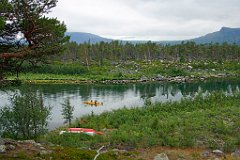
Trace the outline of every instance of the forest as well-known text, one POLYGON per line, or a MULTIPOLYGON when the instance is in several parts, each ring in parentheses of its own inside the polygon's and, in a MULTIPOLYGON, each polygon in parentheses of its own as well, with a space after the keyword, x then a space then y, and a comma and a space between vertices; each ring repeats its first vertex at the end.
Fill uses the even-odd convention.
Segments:
MULTIPOLYGON (((77 61, 82 63, 86 65, 86 66, 91 65, 91 61, 97 62, 100 66, 104 60, 117 61, 126 61, 130 60, 135 61, 142 60, 150 62, 154 60, 158 60, 180 62, 203 61, 238 61, 240 58, 240 47, 236 44, 229 44, 225 43, 221 44, 217 43, 203 44, 197 44, 194 42, 183 42, 177 45, 164 45, 156 43, 149 41, 146 43, 141 43, 133 44, 129 42, 113 41, 109 43, 103 42, 93 44, 89 43, 79 44, 71 42, 66 45, 66 50, 60 57, 60 61, 77 61)), ((57 59, 59 57, 54 57, 57 59)))

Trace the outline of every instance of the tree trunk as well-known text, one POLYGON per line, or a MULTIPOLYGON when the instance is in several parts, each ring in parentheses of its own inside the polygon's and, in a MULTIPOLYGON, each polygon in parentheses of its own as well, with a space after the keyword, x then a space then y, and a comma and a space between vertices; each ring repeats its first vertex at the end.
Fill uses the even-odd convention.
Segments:
POLYGON ((89 70, 89 66, 88 55, 86 49, 85 50, 85 60, 88 71, 89 70))
POLYGON ((25 60, 22 60, 19 65, 16 66, 16 77, 18 81, 19 79, 19 73, 22 65, 24 61, 25 60))
POLYGON ((150 63, 151 65, 151 53, 149 47, 147 47, 148 53, 148 60, 150 63))

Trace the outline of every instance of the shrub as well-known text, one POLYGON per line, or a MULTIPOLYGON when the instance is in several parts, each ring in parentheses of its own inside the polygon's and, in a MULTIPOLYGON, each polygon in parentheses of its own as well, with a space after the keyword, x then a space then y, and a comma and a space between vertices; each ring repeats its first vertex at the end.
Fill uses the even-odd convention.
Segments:
POLYGON ((17 139, 36 139, 39 135, 43 134, 47 131, 46 126, 47 128, 47 120, 50 114, 50 107, 48 107, 44 106, 42 96, 38 97, 36 93, 31 92, 27 91, 29 92, 25 92, 20 95, 14 95, 12 99, 11 100, 11 104, 12 105, 3 107, 0 111, 0 124, 1 136, 6 137, 17 139))

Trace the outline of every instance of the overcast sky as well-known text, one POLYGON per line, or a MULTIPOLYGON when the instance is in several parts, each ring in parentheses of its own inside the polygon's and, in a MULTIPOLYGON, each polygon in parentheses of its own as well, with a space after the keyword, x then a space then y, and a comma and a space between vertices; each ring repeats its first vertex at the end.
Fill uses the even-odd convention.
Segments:
POLYGON ((50 14, 51 17, 56 17, 67 25, 68 31, 85 32, 96 34, 104 37, 117 39, 134 40, 180 40, 198 37, 218 30, 223 26, 240 28, 240 0, 59 0, 57 7, 54 8, 50 14))

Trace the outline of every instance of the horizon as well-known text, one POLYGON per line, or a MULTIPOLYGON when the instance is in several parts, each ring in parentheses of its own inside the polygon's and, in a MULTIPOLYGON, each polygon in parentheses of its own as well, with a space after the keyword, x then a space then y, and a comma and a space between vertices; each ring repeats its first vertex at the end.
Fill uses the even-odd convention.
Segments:
POLYGON ((149 40, 139 39, 115 39, 107 37, 104 37, 100 35, 95 34, 95 33, 76 31, 70 32, 72 31, 68 31, 65 33, 77 33, 90 34, 96 36, 98 36, 105 39, 120 41, 140 41, 138 42, 144 41, 142 42, 146 41, 159 42, 173 42, 178 41, 176 42, 183 41, 191 41, 193 39, 197 38, 208 35, 209 34, 213 33, 218 32, 224 28, 233 29, 240 29, 240 27, 229 27, 223 26, 221 27, 217 30, 213 32, 209 33, 204 33, 206 34, 197 37, 193 37, 192 39, 188 39, 172 40, 155 40, 147 39, 149 40))

